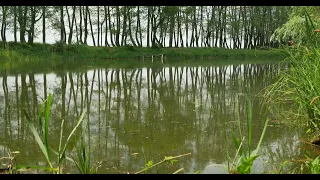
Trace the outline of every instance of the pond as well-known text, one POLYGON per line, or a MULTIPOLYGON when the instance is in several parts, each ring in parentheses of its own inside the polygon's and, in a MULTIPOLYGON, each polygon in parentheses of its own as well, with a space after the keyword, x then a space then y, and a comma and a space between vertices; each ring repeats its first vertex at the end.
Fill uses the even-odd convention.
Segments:
MULTIPOLYGON (((40 105, 49 94, 53 94, 49 126, 49 145, 57 151, 59 144, 59 140, 62 120, 64 120, 63 133, 65 140, 75 126, 82 112, 86 112, 80 128, 86 140, 86 147, 90 149, 92 166, 96 168, 97 173, 134 173, 144 168, 149 161, 156 163, 163 160, 165 156, 176 156, 191 153, 191 155, 181 157, 175 162, 164 163, 148 171, 147 173, 172 173, 183 167, 182 173, 226 173, 219 165, 226 164, 226 133, 230 153, 234 155, 235 149, 230 135, 230 129, 237 130, 237 119, 240 118, 244 132, 246 131, 246 97, 250 98, 252 105, 253 126, 252 147, 256 147, 261 135, 266 118, 270 119, 268 127, 259 152, 260 156, 254 163, 254 173, 260 173, 274 170, 280 164, 287 160, 303 158, 307 151, 300 141, 305 130, 279 122, 272 113, 268 113, 263 105, 262 95, 266 87, 275 81, 282 67, 277 63, 215 64, 202 66, 160 66, 133 68, 112 68, 108 67, 90 68, 86 67, 68 71, 34 72, 19 74, 5 74, 0 77, 0 146, 1 156, 6 156, 8 151, 16 152, 14 161, 15 165, 34 166, 47 166, 46 160, 29 128, 24 113, 24 109, 34 120, 34 124, 38 128, 37 119, 40 105)), ((78 139, 71 138, 67 151, 67 156, 76 156, 74 151, 70 151, 76 144, 78 139)), ((72 164, 66 162, 63 173, 78 173, 76 167, 72 164)), ((56 156, 52 155, 55 161, 56 156)))

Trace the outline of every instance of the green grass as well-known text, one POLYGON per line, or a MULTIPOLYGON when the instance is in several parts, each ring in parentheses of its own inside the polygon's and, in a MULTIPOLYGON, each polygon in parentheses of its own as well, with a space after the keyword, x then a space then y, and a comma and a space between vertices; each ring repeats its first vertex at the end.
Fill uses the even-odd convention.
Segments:
POLYGON ((314 32, 315 27, 313 27, 313 23, 306 12, 306 26, 308 37, 307 41, 302 45, 296 45, 292 47, 286 49, 288 56, 283 62, 289 64, 289 69, 282 71, 277 81, 269 87, 264 96, 265 96, 266 102, 280 102, 289 100, 299 107, 297 114, 306 115, 307 123, 308 126, 313 128, 317 131, 319 131, 320 119, 320 104, 319 100, 320 94, 320 75, 319 77, 320 69, 320 52, 318 42, 320 39, 320 35, 314 32))
MULTIPOLYGON (((50 44, 38 44, 36 43, 32 45, 10 42, 5 49, 1 48, 0 51, 0 73, 6 72, 21 71, 21 69, 37 69, 45 67, 45 68, 54 70, 55 69, 74 67, 75 64, 81 64, 85 66, 107 66, 134 67, 148 64, 149 66, 151 63, 151 55, 165 54, 165 64, 174 64, 189 63, 198 64, 198 61, 207 62, 207 63, 221 60, 226 61, 233 61, 244 62, 250 60, 260 61, 263 60, 278 60, 283 58, 283 52, 280 50, 254 50, 236 49, 214 48, 149 48, 145 47, 141 48, 129 46, 121 47, 95 47, 84 45, 66 45, 57 43, 52 45, 50 44), (142 60, 142 56, 146 57, 144 63, 142 60)), ((161 64, 159 55, 155 60, 156 63, 161 64)))
MULTIPOLYGON (((305 39, 303 44, 299 44, 286 49, 288 56, 283 62, 290 65, 288 69, 281 72, 278 80, 274 84, 270 85, 264 95, 266 102, 268 105, 286 101, 298 106, 298 110, 297 114, 303 116, 303 121, 308 127, 306 133, 312 133, 313 139, 318 139, 320 136, 320 78, 320 49, 319 51, 320 34, 313 31, 317 29, 307 11, 305 13, 305 22, 307 38, 305 39)), ((320 174, 320 167, 319 160, 320 156, 313 159, 308 158, 304 165, 306 166, 309 173, 316 174, 320 174)))
POLYGON ((320 121, 320 104, 319 100, 320 92, 320 75, 319 77, 320 69, 320 50, 316 48, 310 49, 306 47, 298 47, 294 51, 290 53, 290 57, 288 60, 290 64, 290 68, 286 71, 283 71, 278 80, 271 86, 269 88, 265 95, 266 99, 269 101, 275 101, 275 99, 283 100, 284 98, 290 100, 299 106, 299 114, 307 114, 309 121, 306 121, 311 125, 318 126, 320 121))
POLYGON ((252 151, 252 126, 253 128, 252 121, 252 107, 251 102, 247 96, 246 118, 247 122, 246 121, 247 131, 245 135, 242 134, 241 127, 241 121, 238 114, 238 120, 237 118, 238 126, 238 137, 235 132, 231 130, 231 135, 236 149, 236 153, 233 159, 233 161, 231 158, 229 154, 229 148, 227 140, 227 136, 225 136, 226 138, 226 146, 227 162, 228 170, 229 174, 251 174, 254 160, 259 157, 258 151, 259 151, 263 138, 265 134, 268 123, 269 120, 267 118, 265 124, 258 143, 256 148, 252 151), (247 141, 244 140, 247 138, 247 141))
POLYGON ((144 47, 142 48, 130 46, 118 47, 95 47, 84 45, 67 45, 58 43, 54 44, 40 44, 36 43, 32 45, 10 42, 9 42, 6 49, 1 49, 1 57, 5 59, 11 58, 18 58, 22 55, 22 58, 29 57, 33 59, 37 57, 51 59, 75 59, 79 60, 104 59, 136 59, 140 56, 148 56, 158 54, 165 54, 168 59, 173 59, 177 58, 182 59, 212 59, 221 58, 226 59, 239 58, 243 59, 258 58, 264 58, 268 59, 272 57, 278 57, 280 55, 277 51, 267 50, 257 50, 237 49, 215 48, 200 48, 195 47, 191 48, 150 48, 144 47), (3 53, 8 50, 9 54, 3 53))
POLYGON ((96 173, 96 169, 91 165, 90 156, 91 154, 89 149, 88 151, 87 143, 82 135, 80 137, 77 148, 76 149, 76 157, 71 156, 78 170, 81 174, 92 174, 96 173))
MULTIPOLYGON (((42 152, 46 159, 49 167, 32 167, 35 169, 43 169, 48 170, 53 173, 61 173, 63 161, 66 159, 76 164, 78 163, 66 155, 67 146, 71 138, 82 122, 85 114, 85 110, 79 118, 78 122, 70 133, 65 141, 64 145, 62 144, 63 138, 63 132, 64 120, 62 120, 61 127, 59 142, 58 151, 51 148, 49 144, 49 129, 50 111, 52 100, 52 96, 53 95, 49 94, 48 99, 45 100, 40 107, 38 118, 38 129, 34 125, 34 121, 24 109, 24 113, 27 119, 30 130, 34 136, 37 143, 42 152), (56 155, 57 160, 53 162, 53 158, 51 156, 52 153, 56 155), (53 167, 55 163, 57 167, 53 167)), ((78 151, 82 151, 83 143, 81 147, 76 147, 78 151)), ((82 160, 81 158, 80 156, 80 160, 82 160)))

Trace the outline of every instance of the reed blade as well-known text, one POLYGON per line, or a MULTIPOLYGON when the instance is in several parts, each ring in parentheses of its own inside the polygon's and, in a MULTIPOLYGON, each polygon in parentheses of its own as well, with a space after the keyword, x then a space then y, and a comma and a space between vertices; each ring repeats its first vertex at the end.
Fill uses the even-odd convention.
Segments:
POLYGON ((47 148, 42 141, 39 135, 34 126, 32 121, 28 115, 25 109, 23 110, 26 117, 27 118, 29 127, 35 138, 35 139, 44 155, 51 169, 52 168, 53 168, 52 164, 49 157, 49 153, 47 148))

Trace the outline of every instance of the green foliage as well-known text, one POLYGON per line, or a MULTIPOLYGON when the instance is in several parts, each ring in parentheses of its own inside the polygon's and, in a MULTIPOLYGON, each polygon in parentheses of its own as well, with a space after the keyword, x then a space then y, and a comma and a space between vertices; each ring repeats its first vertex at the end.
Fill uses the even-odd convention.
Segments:
MULTIPOLYGON (((25 115, 28 120, 28 124, 30 129, 34 136, 36 141, 38 144, 48 163, 51 169, 52 168, 53 168, 50 156, 50 149, 48 143, 48 123, 49 119, 50 109, 52 98, 51 94, 50 96, 49 94, 48 99, 42 104, 46 103, 46 108, 47 106, 45 113, 46 115, 44 120, 45 122, 44 130, 45 134, 43 139, 41 138, 40 137, 38 133, 33 124, 33 122, 26 111, 24 110, 25 115)), ((42 132, 42 127, 40 127, 40 132, 42 132)), ((38 119, 41 119, 43 117, 38 117, 38 119)), ((42 114, 41 112, 40 115, 42 114)))
POLYGON ((77 159, 79 160, 76 160, 76 158, 72 156, 72 158, 74 162, 75 163, 77 168, 81 174, 91 174, 96 173, 96 170, 91 166, 90 157, 90 152, 88 152, 86 145, 86 143, 83 137, 84 136, 81 136, 76 149, 77 159))
MULTIPOLYGON (((320 104, 319 100, 320 94, 320 78, 319 74, 320 70, 320 65, 319 34, 313 30, 319 28, 319 7, 298 7, 293 13, 292 17, 288 23, 284 26, 278 32, 281 30, 284 36, 287 30, 295 37, 295 41, 299 44, 286 49, 288 56, 283 63, 289 65, 288 69, 282 72, 279 77, 278 81, 268 87, 268 89, 265 94, 266 102, 270 102, 290 100, 291 101, 298 106, 298 114, 305 115, 307 116, 307 125, 309 126, 307 133, 319 131, 320 115, 320 104)), ((320 174, 320 158, 319 157, 312 159, 308 157, 305 165, 310 173, 315 174, 320 174)), ((301 165, 301 172, 303 169, 303 165, 301 165)))
POLYGON ((57 53, 61 53, 65 51, 67 46, 64 42, 59 42, 61 41, 57 42, 54 44, 53 43, 52 50, 53 52, 57 53))
MULTIPOLYGON (((75 138, 76 140, 76 148, 75 146, 76 152, 76 157, 75 157, 72 155, 71 154, 72 159, 78 170, 81 174, 93 174, 97 172, 95 168, 92 166, 91 162, 91 158, 90 158, 92 150, 91 151, 91 146, 88 146, 88 144, 85 137, 87 137, 85 135, 87 131, 86 125, 83 125, 80 130, 81 130, 77 137, 75 138)), ((88 138, 88 141, 90 141, 90 135, 88 138)), ((86 122, 89 123, 89 121, 86 122)))
POLYGON ((320 51, 317 49, 308 50, 308 48, 299 48, 296 52, 292 53, 289 61, 291 64, 291 68, 287 71, 282 73, 281 77, 276 83, 269 87, 268 95, 270 99, 275 97, 280 98, 288 98, 294 102, 299 106, 299 114, 307 113, 308 116, 311 121, 310 123, 320 120, 320 109, 318 98, 320 91, 320 77, 318 76, 320 61, 319 63, 320 51))
POLYGON ((283 170, 286 164, 288 164, 288 161, 286 161, 282 163, 280 167, 280 168, 277 173, 279 174, 283 173, 283 170))
POLYGON ((252 168, 254 160, 258 157, 259 157, 259 155, 256 155, 252 156, 247 157, 249 158, 244 158, 238 166, 236 166, 236 172, 237 172, 241 174, 251 174, 252 172, 252 168))
POLYGON ((256 148, 254 151, 251 151, 252 141, 252 107, 251 102, 247 96, 247 105, 246 109, 247 115, 247 142, 245 143, 247 146, 245 149, 243 145, 244 143, 245 136, 242 136, 240 118, 238 118, 238 122, 239 138, 236 137, 235 132, 231 130, 232 139, 236 149, 236 154, 233 160, 233 162, 231 162, 231 158, 229 155, 229 149, 226 136, 226 146, 227 148, 226 153, 227 151, 228 172, 232 174, 251 174, 253 165, 255 159, 259 157, 258 152, 259 151, 262 140, 265 134, 268 122, 268 119, 266 120, 260 139, 256 148))
POLYGON ((36 141, 45 157, 49 166, 49 169, 53 171, 52 172, 56 173, 60 173, 61 171, 62 162, 66 159, 72 162, 74 162, 73 160, 65 155, 66 153, 66 148, 71 138, 79 126, 82 122, 85 114, 85 112, 83 112, 74 128, 73 129, 70 133, 65 142, 64 146, 62 146, 63 128, 64 120, 62 120, 61 127, 59 146, 58 152, 52 149, 49 145, 49 127, 50 111, 52 100, 52 96, 53 95, 49 94, 48 99, 44 101, 40 107, 40 111, 38 117, 38 122, 39 126, 38 131, 34 126, 34 121, 29 117, 28 113, 24 110, 24 113, 28 121, 28 124, 30 129, 34 136, 36 141), (51 157, 51 153, 53 153, 58 156, 57 157, 57 161, 56 163, 58 167, 54 168, 53 165, 54 164, 51 157), (42 135, 42 138, 39 136, 42 135), (44 115, 44 120, 43 118, 44 115))
POLYGON ((312 158, 307 157, 307 162, 306 160, 305 164, 307 168, 311 174, 319 174, 320 172, 320 156, 318 156, 314 159, 310 159, 312 158))
POLYGON ((129 45, 125 45, 124 48, 129 51, 135 51, 137 50, 133 47, 135 46, 129 45))
POLYGON ((290 20, 282 26, 276 29, 271 37, 272 40, 282 41, 287 40, 292 40, 296 43, 294 44, 299 44, 304 42, 306 37, 305 20, 303 17, 297 16, 293 16, 295 17, 290 18, 290 20))
POLYGON ((318 98, 320 94, 320 78, 319 74, 320 68, 320 51, 317 44, 319 39, 319 35, 314 33, 315 25, 310 15, 306 11, 305 18, 305 28, 306 40, 304 46, 300 45, 296 45, 292 47, 286 49, 288 56, 283 63, 288 66, 289 66, 287 70, 281 72, 278 80, 273 84, 269 86, 265 94, 266 102, 273 102, 277 101, 279 102, 288 100, 288 99, 295 103, 298 107, 298 114, 307 115, 309 120, 307 123, 310 127, 314 127, 318 129, 320 117, 320 104, 318 98))
POLYGON ((151 61, 151 55, 161 54, 165 54, 165 60, 164 64, 184 63, 188 64, 193 63, 197 65, 204 62, 208 63, 231 60, 235 60, 241 63, 254 60, 257 62, 262 61, 279 60, 283 58, 283 52, 280 50, 276 51, 272 50, 253 50, 235 49, 213 48, 160 48, 156 49, 150 48, 139 48, 130 46, 124 47, 92 47, 85 45, 74 44, 70 45, 66 45, 58 43, 53 45, 45 44, 36 44, 30 45, 10 42, 8 48, 9 49, 0 49, 0 73, 4 72, 27 73, 32 70, 43 69, 47 69, 48 71, 57 70, 64 70, 60 67, 79 68, 79 63, 83 66, 109 66, 126 67, 139 66, 139 67, 161 62, 157 60, 153 63, 151 61), (145 61, 142 62, 142 56, 144 56, 145 61))
POLYGON ((309 7, 301 6, 303 7, 296 6, 298 7, 294 7, 294 9, 291 15, 291 18, 284 24, 280 27, 276 29, 273 33, 271 37, 272 40, 282 41, 293 40, 295 44, 300 44, 304 45, 308 43, 310 40, 314 40, 314 37, 316 33, 314 32, 315 28, 319 27, 320 26, 319 15, 314 12, 318 12, 319 8, 310 6, 309 7))

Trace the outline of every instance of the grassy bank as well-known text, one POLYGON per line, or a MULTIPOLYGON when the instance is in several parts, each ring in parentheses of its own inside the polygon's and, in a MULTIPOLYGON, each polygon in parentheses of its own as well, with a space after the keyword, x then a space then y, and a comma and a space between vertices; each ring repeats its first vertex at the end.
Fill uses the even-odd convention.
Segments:
MULTIPOLYGON (((305 39, 302 43, 294 45, 291 47, 287 48, 288 57, 283 61, 291 65, 286 71, 282 71, 278 79, 274 84, 270 85, 265 93, 266 102, 271 102, 275 108, 277 103, 286 102, 291 102, 299 108, 294 113, 297 118, 301 119, 300 124, 307 127, 306 133, 309 137, 307 142, 313 146, 319 148, 320 144, 320 101, 319 103, 320 95, 320 78, 319 74, 320 68, 320 55, 319 44, 320 36, 319 32, 314 25, 315 24, 306 10, 304 16, 305 22, 305 31, 303 35, 299 35, 301 39, 305 39)), ((319 174, 320 170, 320 156, 319 155, 313 159, 306 156, 307 158, 304 162, 310 173, 315 174, 319 174)), ((296 119, 288 119, 292 121, 296 119)), ((269 106, 270 109, 274 107, 269 106)))
MULTIPOLYGON (((252 60, 256 61, 282 59, 283 55, 282 51, 276 50, 255 50, 235 49, 213 48, 140 48, 128 46, 124 47, 95 47, 83 45, 41 44, 34 44, 32 45, 10 42, 5 49, 0 49, 0 72, 7 71, 14 71, 22 69, 35 69, 39 67, 44 67, 56 69, 63 67, 73 66, 80 62, 84 66, 104 65, 102 66, 116 65, 121 67, 124 65, 135 66, 135 64, 151 64, 151 55, 165 54, 165 64, 186 63, 194 62, 196 64, 201 61, 202 63, 223 60, 223 61, 236 60, 242 63, 245 61, 252 60), (142 59, 144 56, 144 62, 142 59), (128 63, 129 60, 132 63, 128 63)), ((158 56, 153 59, 159 62, 160 57, 158 56)))
POLYGON ((303 117, 307 120, 306 123, 311 128, 307 132, 315 131, 316 135, 316 140, 315 144, 320 144, 320 104, 319 100, 320 96, 320 78, 319 74, 320 68, 320 54, 319 45, 320 35, 316 30, 315 24, 308 13, 306 11, 305 18, 306 19, 305 26, 305 41, 301 44, 294 45, 286 49, 288 55, 284 62, 290 63, 290 68, 286 71, 281 72, 279 79, 275 83, 270 86, 266 92, 266 100, 276 102, 290 101, 296 104, 299 108, 298 115, 303 117))

